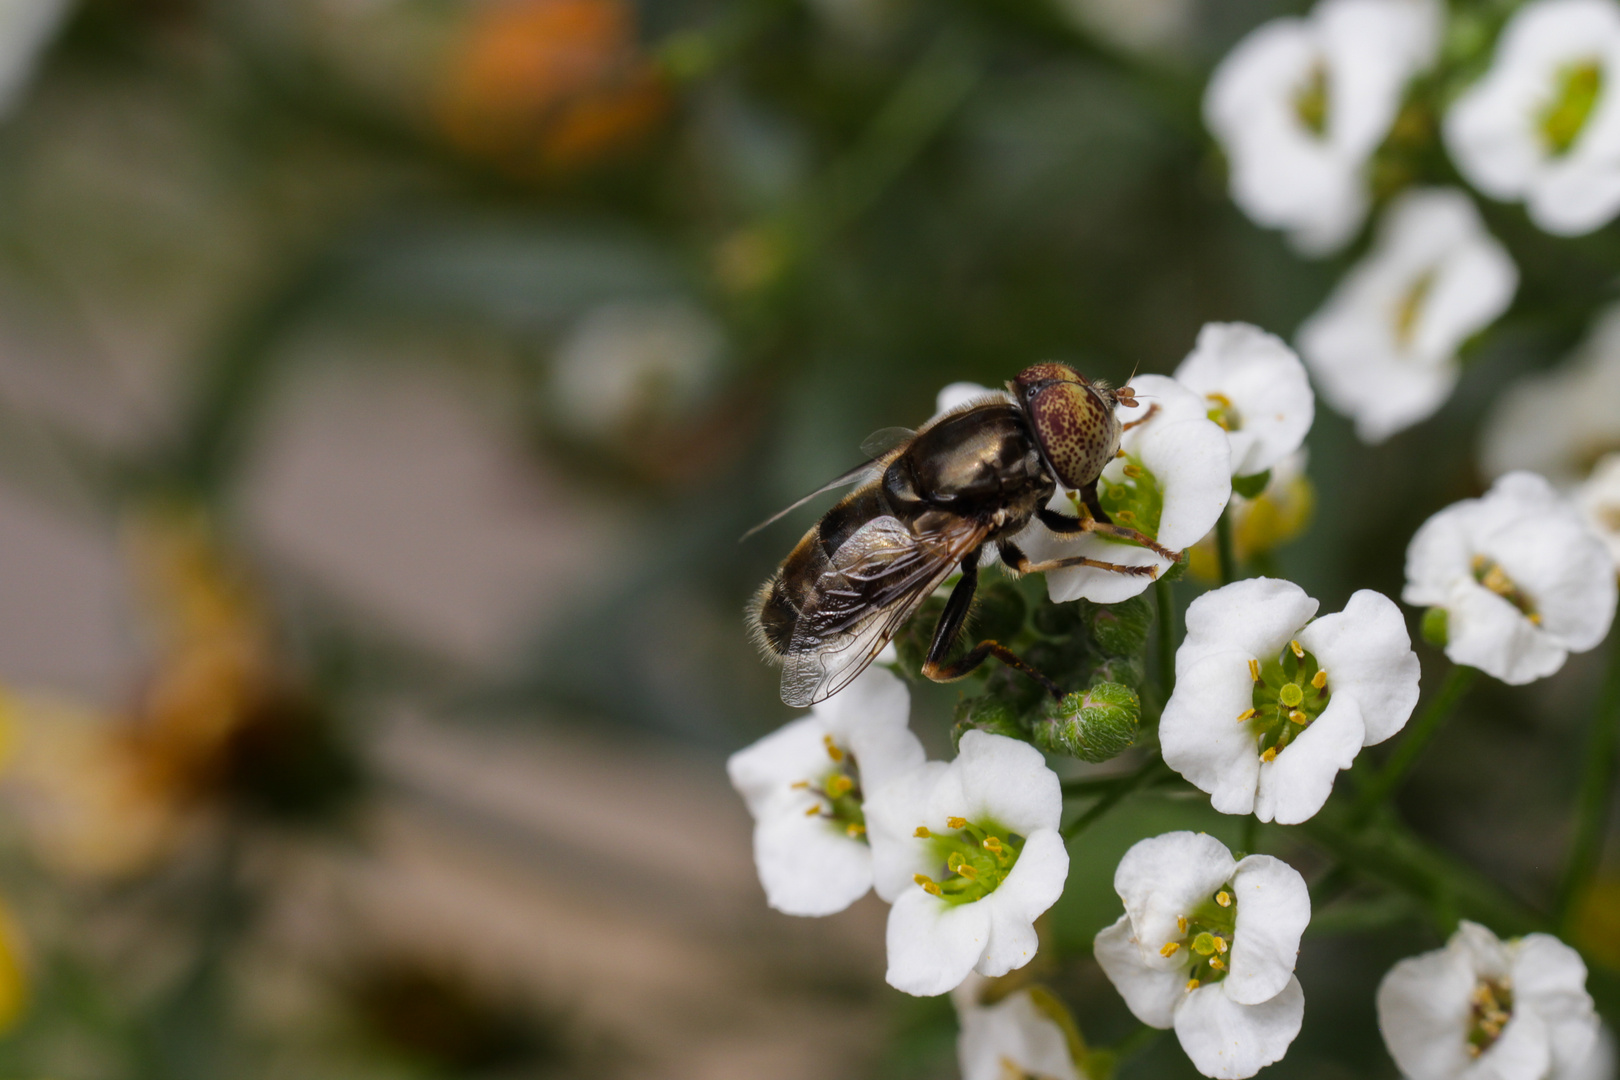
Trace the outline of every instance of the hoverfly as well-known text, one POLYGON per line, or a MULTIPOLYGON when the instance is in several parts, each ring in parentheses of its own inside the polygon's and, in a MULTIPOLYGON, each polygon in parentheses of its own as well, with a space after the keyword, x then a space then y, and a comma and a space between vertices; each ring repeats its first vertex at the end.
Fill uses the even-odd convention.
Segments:
POLYGON ((1023 672, 1060 698, 1058 686, 993 639, 980 642, 956 660, 946 661, 971 608, 982 551, 993 544, 1005 566, 1020 574, 1084 565, 1130 575, 1155 577, 1155 567, 1122 565, 1079 556, 1034 563, 1010 540, 1035 519, 1057 533, 1096 532, 1144 545, 1174 562, 1180 558, 1137 530, 1113 524, 1098 500, 1097 480, 1118 451, 1121 433, 1151 417, 1154 411, 1123 425, 1114 410, 1139 407, 1133 389, 1089 381, 1067 365, 1047 362, 1027 368, 1007 385, 1011 395, 974 401, 940 417, 756 527, 756 532, 817 495, 851 483, 861 485, 822 516, 757 593, 748 611, 751 630, 765 652, 782 662, 781 697, 788 706, 810 706, 838 692, 866 668, 918 606, 957 570, 962 574, 939 618, 922 671, 933 681, 946 682, 964 677, 991 656, 1023 672), (1084 509, 1076 519, 1047 508, 1059 484, 1079 493, 1084 509))

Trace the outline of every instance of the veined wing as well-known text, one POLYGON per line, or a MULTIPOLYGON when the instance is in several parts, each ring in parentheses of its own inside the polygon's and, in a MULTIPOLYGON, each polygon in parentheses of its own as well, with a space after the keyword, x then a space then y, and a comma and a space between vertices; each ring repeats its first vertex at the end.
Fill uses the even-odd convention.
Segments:
POLYGON ((858 676, 880 652, 907 617, 957 568, 963 558, 982 543, 989 527, 962 517, 940 531, 917 534, 893 516, 880 516, 851 534, 832 556, 831 566, 820 575, 796 622, 785 657, 781 685, 782 700, 790 706, 810 706, 831 696, 858 676))
POLYGON ((839 488, 863 483, 880 475, 894 457, 896 452, 916 436, 917 432, 907 428, 893 427, 879 429, 862 442, 861 451, 868 459, 816 489, 747 531, 739 540, 744 541, 822 494, 839 488))

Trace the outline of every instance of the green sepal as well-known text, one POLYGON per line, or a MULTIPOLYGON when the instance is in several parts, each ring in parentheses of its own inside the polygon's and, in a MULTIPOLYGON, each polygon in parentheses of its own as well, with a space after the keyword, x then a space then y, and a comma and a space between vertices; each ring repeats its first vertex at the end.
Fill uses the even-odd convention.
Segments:
POLYGON ((1420 635, 1425 642, 1438 648, 1444 648, 1449 642, 1449 616, 1447 610, 1439 607, 1433 607, 1426 610, 1421 620, 1420 635))
POLYGON ((959 744, 962 737, 968 731, 979 730, 1024 741, 1029 739, 1029 730, 1020 718, 1021 710, 1014 704, 991 696, 979 696, 964 699, 956 706, 951 734, 954 747, 959 744))
POLYGON ((1271 479, 1271 469, 1262 472, 1241 477, 1233 477, 1231 483, 1233 492, 1247 499, 1253 499, 1260 495, 1268 485, 1271 479))
POLYGON ((1094 763, 1108 761, 1133 745, 1140 725, 1140 703, 1137 694, 1129 687, 1114 683, 1101 683, 1085 691, 1072 693, 1055 702, 1049 702, 1042 711, 1041 719, 1033 725, 1032 740, 1036 746, 1049 752, 1063 754, 1094 763))
POLYGON ((1134 655, 1144 650, 1154 619, 1153 607, 1144 596, 1140 595, 1112 605, 1096 608, 1092 621, 1092 638, 1099 650, 1106 654, 1118 656, 1134 655))

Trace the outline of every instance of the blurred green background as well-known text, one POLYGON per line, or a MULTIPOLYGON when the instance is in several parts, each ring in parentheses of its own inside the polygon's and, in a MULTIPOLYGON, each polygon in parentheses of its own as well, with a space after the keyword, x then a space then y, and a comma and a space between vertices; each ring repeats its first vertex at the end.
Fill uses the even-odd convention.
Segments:
MULTIPOLYGON (((0 129, 0 640, 11 811, 0 817, 0 891, 7 908, 0 1075, 19 1078, 410 1077, 953 1077, 955 1025, 947 1002, 909 1000, 882 985, 882 906, 808 922, 769 912, 752 873, 746 814, 721 772, 724 755, 789 719, 742 628, 743 603, 819 512, 813 505, 739 547, 744 529, 852 464, 868 431, 922 422, 946 382, 1000 383, 1031 362, 1057 358, 1108 380, 1174 369, 1205 320, 1248 320, 1289 338, 1355 256, 1308 264, 1235 210, 1198 105, 1209 70, 1241 34, 1303 3, 1216 0, 85 0, 31 5, 59 20, 18 75, 0 129)), ((1553 241, 1512 208, 1483 207, 1524 273, 1515 308, 1472 352, 1460 390, 1437 417, 1372 449, 1323 407, 1309 441, 1316 519, 1277 564, 1333 611, 1358 587, 1399 595, 1405 542, 1429 513, 1484 486, 1474 463, 1479 418, 1517 373, 1556 363, 1614 289, 1620 233, 1553 241)), ((1540 684, 1480 689, 1424 761, 1401 806, 1424 836, 1532 904, 1552 895, 1598 656, 1540 684)), ((1372 988, 1391 962, 1441 940, 1418 911, 1389 904, 1370 925, 1318 917, 1302 955, 1306 1029, 1272 1076, 1394 1077, 1374 1024, 1372 988)), ((1130 842, 1173 827, 1206 828, 1239 847, 1239 826, 1197 802, 1140 795, 1085 834, 1040 962, 1090 1038, 1106 1044, 1136 1026, 1087 954, 1092 933, 1118 914, 1111 869, 1130 842)), ((1583 942, 1601 1011, 1620 1022, 1620 854, 1611 849, 1583 942)), ((942 751, 957 689, 916 689, 913 726, 942 751)), ((1168 1037, 1126 1066, 1127 1078, 1194 1075, 1168 1037)), ((1311 876, 1322 856, 1257 837, 1311 876)), ((1417 179, 1449 179, 1437 153, 1412 163, 1417 179)))

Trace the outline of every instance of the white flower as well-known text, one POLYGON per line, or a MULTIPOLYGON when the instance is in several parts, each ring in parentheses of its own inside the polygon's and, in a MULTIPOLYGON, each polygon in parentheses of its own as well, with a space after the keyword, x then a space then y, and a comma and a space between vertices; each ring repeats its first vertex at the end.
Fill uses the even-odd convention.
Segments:
POLYGON ((1577 511, 1539 475, 1516 471, 1501 477, 1483 498, 1460 501, 1432 516, 1415 534, 1407 550, 1404 601, 1445 611, 1446 654, 1453 662, 1476 667, 1508 684, 1522 685, 1557 672, 1569 653, 1586 651, 1604 640, 1614 616, 1616 604, 1615 564, 1602 540, 1590 528, 1577 511))
POLYGON ((1539 0, 1521 8, 1503 30, 1490 71, 1454 103, 1444 120, 1444 140, 1461 173, 1484 194, 1503 201, 1524 200, 1531 220, 1546 232, 1566 236, 1587 233, 1612 220, 1620 209, 1620 98, 1611 91, 1620 74, 1620 9, 1610 0, 1539 0))
POLYGON ((1620 451, 1608 455, 1597 464, 1591 476, 1574 494, 1575 505, 1596 533, 1602 538, 1609 549, 1612 560, 1620 567, 1620 451))
POLYGON ((1585 986, 1587 971, 1577 952, 1548 934, 1534 934, 1504 943, 1485 927, 1464 920, 1444 948, 1400 961, 1382 979, 1376 998, 1380 1029, 1392 1057, 1409 1080, 1451 1080, 1464 1077, 1497 1080, 1541 1080, 1572 1075, 1592 1057, 1599 1025, 1585 986))
POLYGON ((1555 1071, 1548 1080, 1615 1080, 1617 1073, 1617 1061, 1616 1040, 1613 1031, 1605 1025, 1601 1025, 1592 1050, 1584 1061, 1570 1068, 1555 1071))
POLYGON ((1066 1030, 1058 1018, 1061 1007, 1042 990, 1024 987, 991 1004, 981 1004, 980 997, 987 981, 972 974, 951 994, 957 1009, 960 1029, 957 1041, 959 1067, 962 1080, 1007 1080, 1008 1076, 1037 1077, 1041 1080, 1082 1080, 1066 1030))
POLYGON ((1282 18, 1266 23, 1245 37, 1214 71, 1203 103, 1206 123, 1225 148, 1230 164, 1232 197, 1249 217, 1262 226, 1286 229, 1295 248, 1306 255, 1326 255, 1340 248, 1356 234, 1368 210, 1366 164, 1391 129, 1410 78, 1433 62, 1438 46, 1444 6, 1434 0, 1322 0, 1308 18, 1282 18))
MULTIPOLYGON (((1102 505, 1117 524, 1139 530, 1175 552, 1192 546, 1212 529, 1230 497, 1231 451, 1226 432, 1209 418, 1207 401, 1169 377, 1145 374, 1132 380, 1140 407, 1118 411, 1122 422, 1142 421, 1123 433, 1120 448, 1123 453, 1106 467, 1097 486, 1102 505)), ((1082 556, 1123 565, 1153 565, 1161 572, 1173 564, 1147 547, 1090 533, 1060 536, 1036 522, 1017 536, 1016 543, 1035 562, 1071 556, 1082 556)), ((1098 603, 1114 603, 1142 593, 1153 579, 1084 566, 1047 572, 1049 596, 1055 603, 1085 598, 1098 603)), ((1074 513, 1077 497, 1060 489, 1049 506, 1056 511, 1074 513)))
POLYGON ((1432 414, 1447 400, 1459 376, 1458 350, 1466 340, 1495 320, 1508 306, 1517 288, 1518 271, 1505 250, 1485 229, 1471 200, 1456 189, 1425 189, 1405 191, 1388 208, 1371 252, 1347 274, 1321 309, 1299 329, 1299 349, 1330 406, 1355 419, 1357 433, 1365 442, 1376 443, 1432 414))
POLYGON ((649 418, 676 416, 695 405, 716 374, 724 348, 723 330, 711 316, 684 300, 655 302, 609 303, 594 308, 583 316, 557 348, 548 388, 548 399, 555 421, 575 434, 598 438, 610 436, 649 418))
POLYGON ((1260 820, 1294 825, 1312 817, 1325 804, 1339 770, 1349 768, 1361 748, 1387 739, 1403 727, 1418 699, 1420 666, 1398 606, 1379 593, 1364 590, 1353 594, 1344 611, 1312 620, 1319 603, 1291 582, 1259 577, 1236 582, 1195 599, 1186 612, 1187 636, 1176 655, 1176 684, 1162 715, 1160 734, 1164 762, 1210 795, 1213 808, 1228 814, 1255 813, 1260 820))
POLYGON ((867 798, 866 815, 874 862, 874 886, 881 897, 892 902, 887 931, 889 984, 919 997, 949 992, 974 971, 993 978, 1028 963, 1038 948, 1033 921, 1059 899, 1068 870, 1068 856, 1058 829, 1062 807, 1060 783, 1034 746, 1005 737, 972 730, 962 737, 957 758, 949 764, 933 761, 874 790, 867 798))
POLYGON ((972 382, 958 382, 947 385, 939 391, 936 397, 936 410, 932 419, 981 401, 997 399, 1011 401, 1011 396, 1004 391, 997 391, 972 382))
POLYGON ((1516 380, 1499 395, 1483 427, 1480 446, 1481 466, 1490 478, 1517 469, 1540 473, 1561 490, 1570 490, 1586 479, 1599 459, 1620 449, 1620 331, 1619 304, 1605 311, 1569 360, 1552 371, 1535 373, 1516 380))
POLYGON ((33 74, 39 55, 48 44, 71 6, 68 0, 0 0, 0 116, 8 114, 33 74))
POLYGON ((1206 400, 1210 418, 1226 430, 1231 447, 1231 468, 1233 476, 1246 477, 1264 473, 1300 448, 1314 418, 1314 399, 1304 367, 1295 353, 1279 338, 1247 323, 1209 323, 1201 329, 1195 348, 1175 371, 1174 379, 1206 400))
POLYGON ((1303 991, 1293 973, 1301 937, 1310 917, 1310 897, 1302 876, 1287 864, 1267 855, 1252 855, 1236 862, 1226 847, 1208 835, 1182 831, 1142 840, 1125 853, 1113 881, 1127 913, 1095 937, 1094 955, 1134 1015, 1145 1024, 1162 1029, 1173 1027, 1192 1064, 1207 1077, 1240 1080, 1281 1059, 1301 1028, 1304 1006, 1303 991))
POLYGON ((865 834, 862 801, 875 787, 924 764, 925 751, 907 726, 910 696, 904 683, 889 670, 875 663, 840 693, 814 707, 810 713, 732 755, 726 767, 733 786, 742 794, 755 821, 754 845, 757 868, 770 906, 787 914, 811 916, 831 914, 844 909, 867 892, 873 883, 873 856, 865 834))

